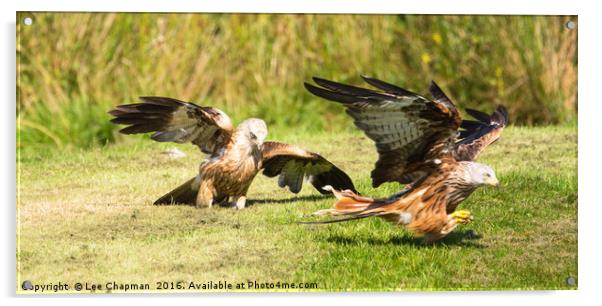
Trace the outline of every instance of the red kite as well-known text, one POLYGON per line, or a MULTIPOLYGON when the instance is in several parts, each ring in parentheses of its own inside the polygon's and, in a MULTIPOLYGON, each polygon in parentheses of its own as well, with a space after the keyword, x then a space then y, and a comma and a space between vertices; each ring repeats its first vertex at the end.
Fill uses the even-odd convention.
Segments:
POLYGON ((375 216, 383 218, 397 225, 403 225, 416 234, 425 236, 425 242, 431 242, 446 236, 459 224, 465 224, 472 220, 471 212, 464 210, 456 211, 457 206, 479 186, 499 184, 494 172, 489 166, 473 162, 482 150, 498 139, 508 120, 508 115, 504 106, 499 106, 491 116, 475 110, 467 110, 477 121, 462 120, 456 107, 437 85, 432 81, 429 90, 434 99, 428 99, 400 87, 372 78, 361 76, 367 83, 379 89, 379 91, 342 84, 318 78, 313 78, 318 87, 305 83, 306 88, 314 95, 343 104, 356 125, 371 139, 375 142, 379 157, 371 174, 373 187, 377 187, 385 182, 396 182, 408 184, 404 190, 386 199, 376 199, 361 197, 351 190, 337 191, 336 187, 326 186, 327 190, 333 191, 338 200, 332 209, 323 210, 316 213, 349 217, 317 223, 327 223, 351 220, 375 216))
POLYGON ((142 103, 120 105, 108 113, 115 117, 110 122, 128 125, 119 131, 124 134, 132 134, 153 132, 151 139, 161 142, 191 143, 199 147, 202 152, 208 154, 208 158, 201 163, 198 175, 156 201, 155 204, 183 203, 195 203, 197 207, 209 207, 213 204, 227 202, 240 209, 244 207, 249 186, 258 172, 263 168, 263 174, 269 177, 279 176, 278 183, 281 188, 287 186, 292 193, 300 192, 305 177, 322 194, 328 193, 323 187, 331 184, 334 188, 356 190, 351 180, 344 172, 320 155, 295 146, 276 142, 263 142, 267 135, 267 127, 263 120, 253 118, 243 121, 237 128, 233 127, 231 120, 224 112, 216 108, 202 106, 165 97, 140 97, 142 103))

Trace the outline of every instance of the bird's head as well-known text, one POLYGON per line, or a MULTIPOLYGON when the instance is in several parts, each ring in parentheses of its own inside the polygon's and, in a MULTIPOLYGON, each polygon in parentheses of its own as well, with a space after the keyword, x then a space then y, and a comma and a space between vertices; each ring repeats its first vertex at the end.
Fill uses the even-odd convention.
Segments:
POLYGON ((499 187, 500 183, 495 174, 494 170, 489 166, 483 164, 472 162, 466 162, 467 176, 472 183, 477 186, 488 185, 499 187))
POLYGON ((248 139, 252 142, 258 145, 262 145, 268 133, 266 124, 263 120, 255 118, 251 118, 242 122, 239 126, 240 129, 244 130, 245 133, 247 133, 248 139))

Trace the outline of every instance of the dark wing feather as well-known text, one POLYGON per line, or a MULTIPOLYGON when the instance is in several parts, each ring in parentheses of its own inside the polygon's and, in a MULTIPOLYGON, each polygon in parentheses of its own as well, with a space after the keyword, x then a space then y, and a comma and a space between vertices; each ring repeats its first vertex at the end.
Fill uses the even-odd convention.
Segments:
POLYGON ((223 112, 216 108, 199 106, 195 104, 165 97, 140 97, 141 103, 119 105, 108 113, 115 117, 111 121, 111 123, 129 125, 119 131, 124 134, 130 134, 154 132, 151 137, 154 141, 184 143, 190 142, 196 145, 205 153, 212 154, 228 143, 232 134, 233 129, 230 118, 223 112))
MULTIPOLYGON (((313 94, 331 101, 339 102, 347 107, 347 112, 354 120, 355 125, 364 131, 367 136, 375 142, 379 156, 371 175, 374 188, 385 182, 409 183, 430 172, 436 165, 435 159, 441 159, 442 155, 447 154, 455 139, 461 120, 457 110, 453 103, 443 93, 436 84, 432 83, 431 87, 435 100, 430 100, 397 86, 373 78, 363 77, 366 82, 382 90, 378 91, 343 84, 318 78, 313 79, 319 87, 305 83, 305 87, 313 94)), ((452 162, 454 159, 445 159, 452 162)))
POLYGON ((363 80, 367 82, 367 83, 388 93, 400 96, 406 96, 417 95, 417 94, 400 87, 397 86, 377 79, 366 76, 361 76, 363 80))
POLYGON ((429 88, 429 92, 433 97, 435 101, 444 104, 447 108, 451 110, 457 114, 457 110, 455 106, 451 100, 441 89, 434 81, 431 81, 429 88))
POLYGON ((322 188, 328 184, 338 190, 351 190, 357 193, 352 181, 347 174, 330 162, 318 154, 313 152, 307 151, 295 146, 276 142, 264 142, 262 148, 262 162, 263 174, 269 177, 279 176, 278 183, 280 187, 288 186, 289 190, 294 193, 298 193, 301 189, 304 179, 307 178, 311 183, 321 194, 330 193, 322 188))
POLYGON ((506 108, 500 105, 491 115, 472 109, 466 109, 466 112, 478 121, 468 120, 464 120, 461 125, 461 129, 459 139, 456 143, 454 149, 454 155, 457 160, 464 161, 470 161, 475 160, 480 153, 489 145, 494 142, 500 137, 503 130, 508 123, 508 114, 506 108))

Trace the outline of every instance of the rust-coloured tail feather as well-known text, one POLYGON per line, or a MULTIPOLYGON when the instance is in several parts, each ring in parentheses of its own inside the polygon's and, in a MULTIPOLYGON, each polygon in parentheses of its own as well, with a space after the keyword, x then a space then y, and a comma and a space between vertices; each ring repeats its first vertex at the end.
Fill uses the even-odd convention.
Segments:
MULTIPOLYGON (((372 198, 364 197, 358 195, 351 190, 347 190, 339 191, 328 185, 322 189, 332 192, 338 200, 335 204, 333 209, 327 211, 335 212, 335 214, 343 214, 361 211, 365 209, 371 205, 374 201, 372 198)), ((327 212, 325 211, 321 211, 322 213, 327 212)))
POLYGON ((329 186, 325 186, 325 189, 332 192, 338 200, 335 204, 333 208, 318 211, 313 214, 316 215, 345 216, 350 216, 347 218, 335 219, 323 221, 307 222, 300 222, 306 224, 323 224, 349 221, 386 214, 386 211, 381 208, 388 203, 387 201, 373 200, 375 199, 360 196, 350 190, 338 191, 329 186))
POLYGON ((369 202, 359 201, 355 199, 349 197, 346 197, 339 199, 335 205, 334 204, 334 209, 339 212, 356 212, 361 211, 367 208, 373 202, 369 202))

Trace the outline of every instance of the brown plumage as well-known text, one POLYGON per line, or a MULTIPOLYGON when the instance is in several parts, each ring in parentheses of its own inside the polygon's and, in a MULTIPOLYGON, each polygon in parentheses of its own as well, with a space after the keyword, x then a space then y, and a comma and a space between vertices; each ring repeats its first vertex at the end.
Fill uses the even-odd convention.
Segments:
POLYGON ((459 224, 470 222, 472 215, 467 211, 456 211, 457 206, 479 186, 499 184, 491 167, 471 161, 488 145, 498 139, 507 122, 507 111, 501 106, 490 116, 474 110, 466 111, 479 121, 462 121, 457 109, 453 103, 433 81, 428 89, 434 99, 428 99, 397 86, 375 79, 362 76, 365 81, 381 91, 356 87, 318 78, 313 79, 320 87, 305 83, 306 88, 312 93, 323 98, 343 104, 356 125, 375 143, 379 156, 371 175, 374 188, 385 182, 396 182, 408 184, 404 190, 386 199, 376 199, 361 197, 350 191, 339 191, 335 188, 325 187, 336 195, 338 201, 332 209, 321 210, 315 213, 348 217, 318 223, 330 223, 377 216, 398 225, 403 225, 414 233, 425 236, 428 243, 446 236, 459 224))
POLYGON ((467 113, 477 119, 477 121, 467 120, 463 120, 461 126, 461 130, 457 141, 454 146, 454 156, 456 160, 469 161, 475 160, 482 151, 489 145, 497 141, 508 122, 508 114, 506 108, 499 105, 492 115, 488 115, 479 111, 471 109, 466 109, 467 113))
POLYGON ((113 123, 129 125, 119 132, 127 134, 154 132, 150 137, 154 140, 162 142, 191 143, 197 145, 202 152, 209 155, 200 165, 198 175, 157 200, 154 204, 193 203, 198 207, 209 207, 216 203, 227 202, 238 208, 244 208, 247 191, 257 173, 263 169, 263 173, 269 177, 279 176, 278 182, 281 187, 287 186, 291 192, 298 193, 301 189, 304 179, 308 179, 321 193, 326 193, 324 186, 331 185, 338 189, 355 190, 351 179, 341 170, 317 153, 307 151, 292 145, 274 142, 263 142, 268 132, 264 121, 253 118, 245 120, 235 130, 229 117, 222 111, 216 108, 199 106, 193 103, 162 97, 141 97, 141 103, 121 105, 110 111, 113 123))

